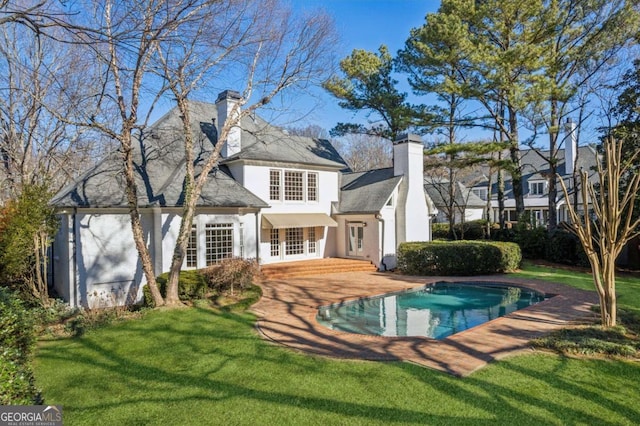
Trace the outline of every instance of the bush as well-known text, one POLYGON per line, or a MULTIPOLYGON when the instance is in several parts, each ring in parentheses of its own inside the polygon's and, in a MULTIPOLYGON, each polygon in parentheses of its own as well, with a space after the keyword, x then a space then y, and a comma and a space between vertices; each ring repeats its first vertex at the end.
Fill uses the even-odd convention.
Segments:
POLYGON ((530 259, 544 259, 547 249, 548 243, 548 233, 546 228, 541 227, 529 228, 519 225, 515 232, 514 240, 521 248, 523 257, 530 259))
POLYGON ((33 315, 26 308, 21 300, 12 292, 4 288, 0 288, 0 354, 8 350, 13 354, 11 358, 17 362, 22 364, 28 362, 31 353, 36 340, 35 323, 33 315))
POLYGON ((202 271, 211 288, 220 291, 230 291, 233 295, 234 289, 244 290, 252 285, 255 279, 259 276, 260 272, 258 263, 254 260, 247 260, 240 258, 232 258, 230 259, 225 259, 217 265, 210 266, 202 271))
POLYGON ((450 239, 450 232, 449 225, 446 223, 433 223, 432 226, 432 239, 450 239))
POLYGON ((587 267, 589 266, 589 262, 585 252, 577 236, 565 230, 559 229, 549 234, 547 247, 546 248, 545 259, 554 262, 587 267))
MULTIPOLYGON (((478 220, 470 221, 463 223, 458 223, 454 225, 455 232, 458 239, 462 237, 466 240, 471 240, 486 239, 486 229, 488 222, 482 218, 478 220)), ((432 226, 432 239, 443 239, 452 240, 454 239, 453 232, 450 231, 449 223, 434 223, 432 226)))
POLYGON ((35 322, 32 314, 25 307, 22 301, 8 289, 0 288, 0 405, 19 404, 35 404, 41 401, 39 393, 36 389, 30 365, 32 352, 36 338, 35 322))
MULTIPOLYGON (((184 271, 180 271, 178 285, 178 295, 180 300, 185 301, 204 298, 208 290, 206 277, 199 270, 186 270, 184 271)), ((170 273, 167 272, 159 275, 156 279, 162 297, 166 297, 166 287, 170 273)), ((147 285, 144 285, 143 292, 146 303, 147 300, 152 301, 151 295, 147 285)))
POLYGON ((511 243, 480 241, 453 241, 449 242, 425 242, 403 243, 398 248, 398 267, 402 273, 413 275, 473 275, 488 274, 512 271, 518 269, 522 256, 518 245, 511 243))
POLYGON ((46 302, 48 298, 47 284, 46 280, 47 262, 46 250, 57 230, 58 222, 53 208, 48 203, 52 195, 47 189, 46 185, 26 185, 18 198, 10 200, 0 209, 0 281, 4 285, 23 292, 23 296, 32 297, 35 301, 46 302))

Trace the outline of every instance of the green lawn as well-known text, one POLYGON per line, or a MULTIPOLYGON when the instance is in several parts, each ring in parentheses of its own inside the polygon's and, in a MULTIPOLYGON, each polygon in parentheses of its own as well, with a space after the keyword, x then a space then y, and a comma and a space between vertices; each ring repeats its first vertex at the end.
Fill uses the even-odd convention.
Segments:
MULTIPOLYGON (((269 424, 492 424, 636 424, 640 418, 640 408, 637 403, 640 390, 640 363, 604 360, 578 360, 538 353, 508 358, 461 379, 410 364, 334 360, 297 353, 271 344, 259 338, 254 328, 254 316, 247 314, 219 313, 206 309, 190 308, 150 312, 144 318, 117 324, 90 332, 81 338, 44 341, 39 345, 35 367, 37 383, 43 390, 46 403, 63 405, 65 424, 269 424)), ((539 276, 543 271, 527 266, 523 272, 539 276)))
MULTIPOLYGON (((565 284, 582 289, 595 291, 592 275, 586 272, 583 273, 570 271, 565 269, 542 266, 535 265, 529 262, 525 262, 521 271, 509 275, 519 276, 523 278, 538 279, 551 281, 565 284)), ((619 307, 634 311, 640 315, 640 275, 634 275, 626 273, 617 275, 616 282, 616 291, 619 307)))

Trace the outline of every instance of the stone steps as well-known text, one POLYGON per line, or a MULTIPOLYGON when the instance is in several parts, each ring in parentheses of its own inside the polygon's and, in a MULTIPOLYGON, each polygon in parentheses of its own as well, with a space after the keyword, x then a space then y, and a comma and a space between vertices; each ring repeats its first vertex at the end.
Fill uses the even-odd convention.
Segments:
POLYGON ((367 261, 351 259, 329 258, 322 259, 265 265, 261 268, 263 279, 267 280, 276 279, 285 279, 295 277, 311 276, 331 273, 369 271, 372 272, 376 271, 376 267, 371 262, 367 261))

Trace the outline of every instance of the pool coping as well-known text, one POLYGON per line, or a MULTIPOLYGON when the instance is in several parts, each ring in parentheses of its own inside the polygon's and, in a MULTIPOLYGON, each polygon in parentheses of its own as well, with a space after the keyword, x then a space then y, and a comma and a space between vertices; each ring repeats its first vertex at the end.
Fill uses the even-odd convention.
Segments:
POLYGON ((531 348, 529 341, 555 330, 596 317, 589 307, 598 302, 597 293, 546 281, 519 278, 506 275, 461 277, 424 277, 375 272, 349 272, 267 281, 262 283, 263 297, 252 309, 259 317, 256 326, 263 337, 279 344, 308 353, 338 358, 386 361, 407 361, 458 376, 465 376, 493 361, 531 348), (399 337, 362 335, 329 329, 316 321, 318 307, 351 300, 415 288, 431 283, 442 282, 499 282, 524 287, 554 296, 549 299, 439 340, 425 337, 399 337))

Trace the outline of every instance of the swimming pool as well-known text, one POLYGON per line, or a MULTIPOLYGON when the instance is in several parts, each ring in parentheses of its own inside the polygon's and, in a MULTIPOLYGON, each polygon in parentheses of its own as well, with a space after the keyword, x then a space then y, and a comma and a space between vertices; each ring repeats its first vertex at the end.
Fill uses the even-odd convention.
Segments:
POLYGON ((439 282, 426 286, 401 292, 397 292, 321 307, 316 317, 319 323, 331 329, 360 334, 386 336, 422 336, 441 339, 545 300, 545 295, 530 289, 497 283, 459 283, 439 282))

